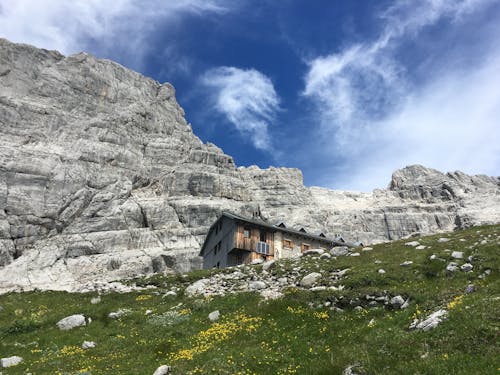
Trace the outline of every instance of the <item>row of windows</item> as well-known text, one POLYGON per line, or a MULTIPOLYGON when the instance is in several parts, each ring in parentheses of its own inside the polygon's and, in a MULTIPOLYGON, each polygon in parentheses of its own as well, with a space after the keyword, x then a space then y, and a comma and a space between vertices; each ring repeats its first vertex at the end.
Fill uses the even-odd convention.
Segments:
MULTIPOLYGON (((293 249, 294 245, 292 241, 288 239, 284 239, 283 242, 283 247, 286 248, 293 249)), ((303 252, 311 249, 311 245, 310 244, 302 243, 301 246, 301 251, 303 252)))
MULTIPOLYGON (((243 230, 243 237, 246 238, 250 238, 251 236, 251 228, 245 227, 243 230)), ((265 231, 261 230, 260 233, 260 241, 262 242, 266 242, 267 233, 265 231)))

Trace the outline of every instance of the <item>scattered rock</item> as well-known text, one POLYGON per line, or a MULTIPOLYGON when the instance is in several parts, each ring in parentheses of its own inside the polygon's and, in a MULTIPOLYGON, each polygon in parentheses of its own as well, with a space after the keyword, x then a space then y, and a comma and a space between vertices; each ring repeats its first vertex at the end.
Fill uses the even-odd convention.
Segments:
POLYGON ((96 345, 96 343, 92 341, 84 341, 81 347, 82 349, 86 350, 92 348, 94 348, 96 345))
POLYGON ((101 302, 101 298, 102 297, 99 296, 91 298, 90 302, 92 303, 90 304, 97 304, 101 302))
POLYGON ((259 258, 258 259, 254 259, 250 264, 252 265, 256 265, 264 263, 264 260, 259 258))
POLYGON ((365 247, 361 249, 363 250, 361 251, 370 251, 374 249, 371 247, 365 247))
POLYGON ((253 281, 249 282, 248 287, 249 290, 254 291, 263 289, 267 288, 267 284, 265 282, 257 280, 258 281, 253 281))
POLYGON ((393 308, 398 309, 402 308, 402 307, 405 302, 404 298, 400 295, 398 295, 390 299, 390 304, 393 308))
POLYGON ((316 286, 309 289, 314 292, 319 291, 323 291, 327 289, 327 287, 325 286, 316 286))
POLYGON ((412 242, 407 242, 406 241, 405 246, 416 247, 420 245, 421 244, 417 241, 410 241, 412 242))
POLYGON ((376 264, 380 264, 383 262, 379 260, 375 260, 374 263, 376 264))
POLYGON ((452 273, 457 271, 458 269, 458 264, 454 262, 450 262, 446 267, 446 269, 448 272, 452 272, 452 273))
POLYGON ((346 273, 350 271, 350 269, 348 268, 341 270, 333 272, 332 271, 332 276, 339 277, 343 277, 346 273))
POLYGON ((263 265, 263 269, 264 271, 268 271, 276 267, 276 262, 275 260, 271 260, 266 262, 263 265))
POLYGON ((56 324, 60 330, 70 330, 77 327, 83 326, 87 325, 86 324, 85 316, 81 314, 76 314, 64 318, 62 319, 58 322, 56 324))
POLYGON ((318 256, 322 255, 325 251, 322 249, 310 249, 312 250, 308 250, 303 253, 304 256, 318 256))
POLYGON ((405 309, 409 307, 410 303, 409 304, 410 299, 407 299, 403 304, 402 306, 401 304, 401 309, 405 309))
POLYGON ((442 237, 438 239, 437 242, 440 243, 444 243, 450 241, 450 239, 448 238, 442 237))
POLYGON ((5 368, 15 366, 22 362, 23 360, 23 358, 18 356, 10 356, 12 357, 8 357, 0 359, 0 368, 5 368))
POLYGON ((320 273, 314 272, 303 277, 301 281, 300 280, 300 285, 304 287, 310 287, 316 283, 322 276, 320 273))
POLYGON ((333 256, 329 253, 325 253, 327 252, 323 253, 320 257, 320 259, 329 259, 333 256))
POLYGON ((454 250, 451 254, 451 257, 455 259, 463 259, 463 252, 455 251, 454 250))
POLYGON ((471 272, 473 269, 473 265, 469 263, 466 263, 464 264, 459 268, 464 272, 471 272))
POLYGON ((422 321, 416 319, 410 324, 409 329, 416 329, 426 331, 428 331, 438 326, 442 321, 446 319, 448 313, 445 309, 440 309, 430 315, 422 321))
POLYGON ((357 365, 351 365, 344 369, 343 375, 360 375, 365 373, 360 371, 362 371, 362 370, 359 365, 355 364, 357 365))
POLYGON ((127 310, 123 309, 119 309, 118 311, 114 312, 110 312, 108 315, 109 318, 112 319, 117 319, 127 314, 128 312, 127 310))
POLYGON ((283 297, 283 294, 280 292, 275 290, 267 289, 261 291, 260 294, 264 299, 269 300, 267 299, 274 300, 283 297))
POLYGON ((424 245, 420 245, 414 248, 417 250, 423 250, 427 248, 428 247, 424 245))
POLYGON ((413 264, 413 261, 405 261, 399 265, 402 267, 407 267, 413 264))
POLYGON ((384 274, 387 272, 383 269, 379 269, 378 272, 380 274, 384 274))
POLYGON ((163 366, 158 367, 153 374, 154 375, 169 375, 171 372, 171 367, 166 365, 161 365, 163 366))
POLYGON ((153 313, 153 311, 149 309, 145 311, 145 315, 147 316, 153 313))
POLYGON ((177 293, 175 291, 171 290, 167 292, 162 296, 165 297, 176 297, 177 295, 177 293))
POLYGON ((208 315, 208 319, 212 322, 217 321, 220 317, 220 312, 219 310, 215 310, 208 315))
POLYGON ((284 286, 282 285, 287 285, 288 283, 288 279, 285 277, 281 277, 277 279, 278 284, 284 286))
POLYGON ((349 248, 346 246, 337 246, 339 247, 334 247, 330 250, 330 254, 334 256, 344 256, 348 254, 349 252, 349 248))
POLYGON ((191 297, 199 294, 203 294, 204 290, 205 290, 206 286, 210 281, 209 279, 200 279, 195 282, 187 287, 185 291, 185 294, 189 297, 191 297))
POLYGON ((360 256, 360 253, 358 252, 354 252, 347 255, 354 257, 360 256))

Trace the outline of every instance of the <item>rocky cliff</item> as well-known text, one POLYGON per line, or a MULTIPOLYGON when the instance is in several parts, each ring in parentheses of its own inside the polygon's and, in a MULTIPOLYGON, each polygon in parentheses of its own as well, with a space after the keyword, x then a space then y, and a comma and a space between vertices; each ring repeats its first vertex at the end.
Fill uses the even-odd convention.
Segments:
POLYGON ((174 88, 169 84, 161 84, 108 60, 100 60, 84 53, 69 56, 0 39, 0 291, 40 288, 77 290, 97 281, 123 278, 139 274, 171 270, 184 271, 201 265, 197 254, 208 228, 222 210, 274 221, 283 220, 290 226, 302 226, 331 235, 339 232, 349 239, 368 243, 400 238, 415 233, 433 233, 481 223, 500 222, 500 178, 482 176, 469 176, 459 172, 445 174, 417 165, 394 172, 389 189, 365 193, 333 191, 303 185, 301 172, 296 169, 276 168, 236 167, 232 158, 213 144, 203 144, 193 133, 176 101, 174 88))

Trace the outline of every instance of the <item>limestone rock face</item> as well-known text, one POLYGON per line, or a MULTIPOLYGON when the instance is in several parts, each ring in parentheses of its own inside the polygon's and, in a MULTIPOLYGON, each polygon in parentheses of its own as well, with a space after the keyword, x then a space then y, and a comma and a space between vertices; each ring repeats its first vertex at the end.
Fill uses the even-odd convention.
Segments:
POLYGON ((0 292, 32 288, 78 290, 85 284, 157 272, 184 271, 200 267, 199 248, 209 227, 221 211, 226 210, 245 216, 256 216, 271 222, 285 221, 289 227, 304 227, 313 232, 323 232, 330 236, 340 232, 348 240, 370 243, 400 238, 416 232, 431 233, 469 225, 500 221, 500 191, 498 178, 483 176, 468 176, 460 172, 445 174, 417 165, 395 172, 389 188, 368 193, 343 192, 304 186, 301 173, 298 169, 278 168, 236 167, 231 157, 213 144, 203 144, 194 134, 175 98, 175 90, 169 83, 161 84, 108 60, 100 60, 84 53, 69 56, 0 39, 0 292))

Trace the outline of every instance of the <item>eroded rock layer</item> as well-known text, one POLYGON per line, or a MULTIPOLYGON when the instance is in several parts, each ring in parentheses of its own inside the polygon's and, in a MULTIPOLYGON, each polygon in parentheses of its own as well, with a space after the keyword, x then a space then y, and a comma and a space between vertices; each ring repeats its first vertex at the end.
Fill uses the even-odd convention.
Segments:
POLYGON ((348 239, 368 243, 400 238, 418 232, 423 233, 450 230, 468 225, 500 221, 500 190, 498 177, 469 176, 459 172, 445 174, 417 165, 394 172, 389 188, 368 193, 344 192, 304 186, 300 170, 283 168, 236 168, 233 159, 213 144, 204 144, 195 136, 175 98, 174 88, 169 84, 161 84, 111 61, 98 59, 84 53, 69 56, 0 39, 0 291, 36 288, 78 290, 97 281, 118 279, 146 273, 197 268, 201 264, 197 254, 208 228, 223 209, 272 221, 284 220, 291 227, 303 227, 330 235, 341 233, 348 239))

